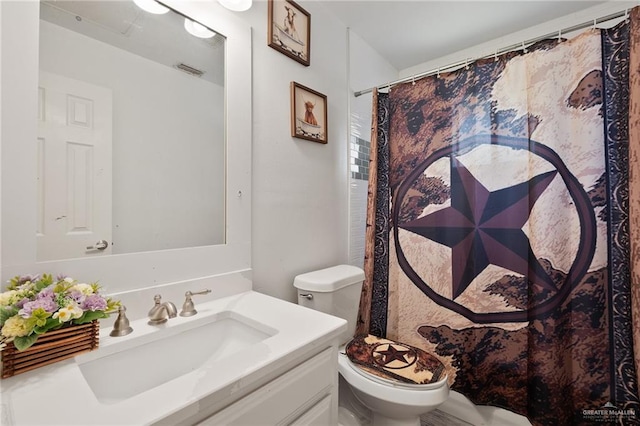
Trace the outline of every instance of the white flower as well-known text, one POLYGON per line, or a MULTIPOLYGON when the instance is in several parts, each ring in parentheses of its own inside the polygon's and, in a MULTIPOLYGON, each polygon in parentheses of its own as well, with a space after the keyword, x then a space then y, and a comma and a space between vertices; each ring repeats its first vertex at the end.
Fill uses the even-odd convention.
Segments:
POLYGON ((74 281, 75 280, 69 277, 66 277, 65 279, 64 277, 64 281, 68 283, 73 283, 74 281))
POLYGON ((28 335, 31 330, 28 326, 27 321, 23 318, 17 315, 9 318, 5 321, 4 325, 1 330, 1 334, 7 338, 20 337, 28 335))
POLYGON ((60 309, 54 313, 52 317, 59 320, 59 322, 67 322, 73 319, 79 318, 83 315, 83 311, 78 305, 74 303, 70 303, 70 304, 60 309))
POLYGON ((15 290, 10 290, 0 294, 0 306, 9 306, 17 302, 17 298, 18 292, 15 290))
POLYGON ((94 293, 93 288, 91 285, 84 283, 78 283, 73 286, 68 290, 71 291, 77 291, 81 293, 86 296, 91 295, 94 293))

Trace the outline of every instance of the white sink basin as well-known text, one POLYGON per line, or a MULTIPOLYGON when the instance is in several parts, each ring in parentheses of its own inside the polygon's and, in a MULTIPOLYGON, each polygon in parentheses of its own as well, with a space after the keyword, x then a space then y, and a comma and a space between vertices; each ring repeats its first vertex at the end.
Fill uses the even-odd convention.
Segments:
POLYGON ((134 396, 198 369, 205 365, 236 354, 276 334, 274 330, 259 324, 235 312, 225 311, 212 316, 209 321, 184 330, 173 329, 171 333, 162 333, 169 330, 159 330, 158 338, 151 341, 94 359, 92 355, 76 357, 81 373, 98 400, 104 404, 113 404, 134 396))

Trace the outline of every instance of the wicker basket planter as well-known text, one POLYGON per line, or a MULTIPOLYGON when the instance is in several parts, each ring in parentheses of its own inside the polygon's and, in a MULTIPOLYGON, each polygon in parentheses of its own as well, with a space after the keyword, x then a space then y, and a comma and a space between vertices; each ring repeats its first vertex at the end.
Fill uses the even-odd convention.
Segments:
POLYGON ((18 351, 11 342, 0 353, 2 359, 2 378, 6 378, 44 366, 73 357, 79 354, 97 349, 99 342, 99 322, 96 320, 82 325, 75 325, 44 333, 32 346, 23 351, 18 351))

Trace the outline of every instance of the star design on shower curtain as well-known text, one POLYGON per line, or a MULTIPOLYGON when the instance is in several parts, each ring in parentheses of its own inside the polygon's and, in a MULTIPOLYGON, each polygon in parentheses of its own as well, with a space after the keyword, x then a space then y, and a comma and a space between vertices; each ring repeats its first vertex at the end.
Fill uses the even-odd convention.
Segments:
POLYGON ((475 278, 490 264, 502 267, 528 277, 529 281, 554 292, 557 288, 535 256, 527 236, 522 229, 528 219, 534 204, 556 176, 557 171, 551 171, 536 176, 527 181, 491 192, 458 160, 451 156, 451 206, 397 226, 452 248, 452 294, 454 299, 463 293, 475 278))

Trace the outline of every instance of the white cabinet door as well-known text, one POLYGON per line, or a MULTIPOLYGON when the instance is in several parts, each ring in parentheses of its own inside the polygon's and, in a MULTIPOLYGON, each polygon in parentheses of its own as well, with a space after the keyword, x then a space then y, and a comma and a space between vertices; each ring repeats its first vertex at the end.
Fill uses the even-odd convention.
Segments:
POLYGON ((337 408, 337 356, 335 348, 328 348, 319 354, 306 361, 269 383, 198 424, 198 426, 212 426, 235 425, 239 426, 266 425, 273 426, 277 425, 290 424, 292 420, 304 418, 308 413, 310 418, 322 419, 328 416, 330 423, 324 423, 323 426, 332 424, 330 419, 338 415, 332 416, 332 404, 337 408), (324 400, 327 405, 326 412, 323 404, 316 412, 310 413, 314 406, 324 400))
POLYGON ((111 250, 112 218, 112 95, 111 90, 41 70, 39 86, 39 122, 37 146, 38 160, 37 183, 38 187, 37 256, 38 261, 83 257, 89 255, 109 254, 111 250), (87 249, 102 240, 108 242, 105 249, 87 249))
POLYGON ((328 426, 332 425, 331 406, 331 396, 327 396, 308 410, 300 417, 290 424, 292 426, 328 426))

